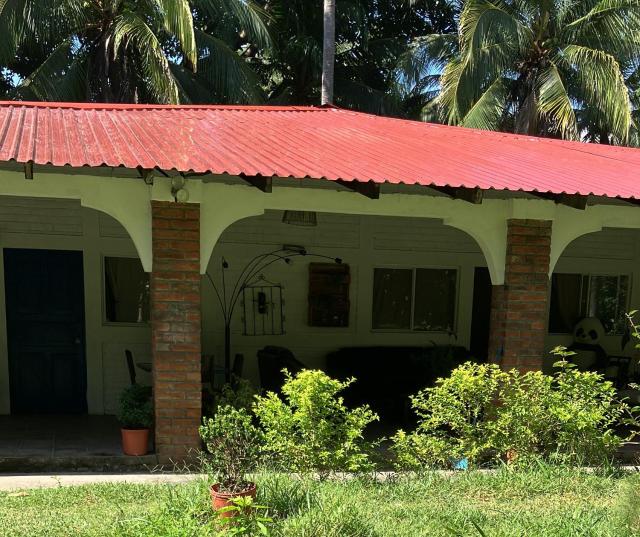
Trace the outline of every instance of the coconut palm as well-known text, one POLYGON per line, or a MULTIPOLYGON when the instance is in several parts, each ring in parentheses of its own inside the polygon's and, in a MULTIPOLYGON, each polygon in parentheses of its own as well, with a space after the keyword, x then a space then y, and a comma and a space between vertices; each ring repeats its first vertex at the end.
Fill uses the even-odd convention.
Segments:
MULTIPOLYGON (((444 30, 448 25, 439 26, 440 17, 449 18, 450 13, 444 14, 441 6, 442 0, 421 0, 412 10, 407 0, 335 0, 335 52, 334 101, 336 105, 373 113, 404 116, 412 114, 421 98, 416 99, 397 84, 396 73, 398 59, 412 39, 425 33, 444 30)), ((323 44, 323 0, 262 0, 271 16, 275 44, 264 67, 259 69, 271 103, 318 104, 321 100, 323 44)))
POLYGON ((331 104, 333 100, 334 82, 334 70, 336 43, 335 42, 335 20, 336 16, 335 9, 335 0, 324 0, 323 13, 324 11, 323 24, 323 55, 321 97, 321 105, 331 104))
POLYGON ((585 127, 610 141, 625 143, 628 139, 632 121, 630 101, 625 81, 624 66, 638 60, 640 50, 640 2, 636 0, 466 0, 461 14, 456 46, 434 46, 450 40, 451 36, 431 36, 425 40, 426 46, 416 48, 423 53, 431 47, 439 51, 421 66, 423 75, 428 64, 432 70, 427 73, 439 75, 440 92, 436 101, 444 121, 470 127, 576 139, 585 134, 585 127), (447 54, 453 54, 441 72, 434 71, 433 64, 447 59, 447 54))
POLYGON ((234 24, 252 32, 263 43, 268 41, 268 32, 261 15, 251 2, 239 0, 86 0, 0 0, 0 31, 11 38, 2 41, 0 49, 0 64, 8 65, 10 55, 31 42, 47 43, 49 54, 21 83, 17 91, 18 97, 52 100, 93 100, 111 102, 140 102, 173 103, 189 101, 243 101, 260 99, 257 79, 242 57, 223 40, 194 27, 193 10, 217 16, 222 12, 230 14, 234 24))

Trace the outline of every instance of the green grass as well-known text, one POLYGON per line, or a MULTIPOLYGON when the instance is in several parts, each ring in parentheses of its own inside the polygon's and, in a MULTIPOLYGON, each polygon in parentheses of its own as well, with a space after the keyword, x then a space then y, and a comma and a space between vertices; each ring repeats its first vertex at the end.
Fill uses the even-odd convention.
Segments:
MULTIPOLYGON (((269 506, 272 518, 271 535, 279 537, 338 537, 537 536, 579 536, 618 537, 640 535, 640 480, 637 475, 619 472, 591 473, 563 468, 542 467, 526 471, 499 470, 493 473, 460 473, 448 478, 436 473, 413 478, 399 478, 380 483, 362 480, 316 482, 269 474, 260 477, 258 503, 269 506)), ((136 485, 110 484, 25 491, 26 495, 0 493, 0 532, 4 537, 111 536, 137 536, 196 537, 218 534, 209 505, 206 483, 200 481, 181 485, 136 485)))

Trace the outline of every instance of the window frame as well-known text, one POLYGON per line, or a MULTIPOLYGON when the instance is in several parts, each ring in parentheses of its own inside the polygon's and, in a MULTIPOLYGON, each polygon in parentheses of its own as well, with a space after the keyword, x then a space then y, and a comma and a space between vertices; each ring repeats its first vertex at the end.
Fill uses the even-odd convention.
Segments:
MULTIPOLYGON (((580 303, 578 308, 582 317, 586 316, 586 312, 582 311, 584 291, 584 279, 588 278, 588 286, 586 291, 587 301, 585 305, 587 312, 589 308, 589 302, 591 283, 592 277, 613 277, 617 278, 617 292, 619 297, 620 289, 620 277, 628 277, 628 286, 626 299, 626 303, 623 309, 628 312, 631 301, 632 295, 633 277, 633 273, 615 273, 599 271, 587 273, 576 271, 554 271, 554 273, 576 275, 580 277, 580 303)), ((571 335, 573 331, 563 332, 551 331, 549 327, 552 292, 552 278, 550 278, 549 285, 549 302, 547 310, 547 334, 550 336, 564 336, 571 335)), ((619 337, 623 332, 605 332, 605 337, 619 337)))
MULTIPOLYGON (((106 279, 106 258, 117 258, 134 259, 141 262, 140 258, 136 255, 128 254, 108 254, 102 253, 100 257, 101 267, 101 299, 102 321, 102 326, 110 327, 149 328, 151 325, 151 313, 149 309, 149 319, 141 322, 126 322, 110 321, 107 319, 106 304, 106 290, 107 286, 106 279)), ((142 270, 147 274, 146 271, 142 270)))
POLYGON ((413 266, 403 265, 381 264, 379 265, 374 265, 371 271, 371 292, 370 296, 371 302, 369 310, 370 318, 369 326, 371 332, 375 333, 434 334, 457 334, 458 330, 459 305, 461 274, 461 267, 453 265, 417 265, 413 266), (414 326, 416 280, 416 271, 421 269, 442 270, 456 270, 454 305, 453 326, 450 331, 444 330, 417 330, 414 326), (373 307, 373 303, 375 280, 375 271, 379 269, 398 270, 408 270, 412 272, 411 300, 410 317, 410 328, 375 328, 373 325, 374 316, 373 307))

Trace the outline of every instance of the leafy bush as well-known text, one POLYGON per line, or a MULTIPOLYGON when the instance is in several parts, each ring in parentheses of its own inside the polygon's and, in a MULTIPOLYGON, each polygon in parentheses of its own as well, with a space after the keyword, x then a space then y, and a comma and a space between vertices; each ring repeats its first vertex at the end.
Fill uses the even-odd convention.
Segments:
POLYGON ((207 416, 212 416, 216 413, 218 408, 226 406, 231 406, 238 409, 244 409, 250 412, 257 392, 251 382, 242 378, 237 378, 231 383, 227 383, 223 385, 219 393, 215 394, 208 390, 203 393, 203 413, 207 416))
POLYGON ((254 411, 265 433, 265 449, 287 470, 305 473, 316 471, 322 478, 339 471, 365 471, 371 467, 370 454, 371 445, 364 440, 363 432, 367 425, 379 418, 366 406, 348 410, 339 394, 355 380, 350 379, 343 382, 331 378, 321 371, 313 370, 303 370, 293 377, 285 370, 286 379, 282 388, 283 400, 273 392, 256 399, 254 411))
POLYGON ((239 409, 251 410, 256 394, 256 390, 248 380, 239 378, 232 384, 226 384, 222 387, 221 392, 216 399, 216 403, 217 407, 230 406, 239 409))
POLYGON ((117 417, 123 428, 130 429, 135 429, 150 428, 153 423, 153 411, 152 390, 150 386, 143 386, 134 384, 124 389, 120 396, 119 407, 117 417))
POLYGON ((199 431, 207 452, 204 457, 204 461, 208 470, 215 475, 219 482, 221 492, 238 493, 247 489, 250 484, 246 475, 257 469, 260 459, 262 434, 259 429, 253 425, 251 416, 245 409, 237 409, 230 406, 219 407, 216 415, 212 418, 205 418, 199 431))
POLYGON ((486 459, 493 451, 489 424, 495 419, 497 409, 496 402, 500 387, 509 375, 495 365, 466 363, 452 371, 450 377, 438 379, 434 387, 426 389, 411 397, 412 406, 418 417, 418 424, 414 433, 408 434, 401 430, 397 432, 393 439, 398 464, 402 467, 418 468, 424 465, 446 467, 465 456, 471 463, 486 459))
POLYGON ((448 378, 438 380, 435 387, 426 389, 412 397, 412 405, 419 418, 417 429, 410 435, 401 430, 393 438, 398 465, 402 467, 449 466, 458 459, 465 458, 473 465, 505 458, 524 462, 536 458, 567 463, 600 464, 609 461, 623 440, 615 430, 622 423, 636 423, 633 413, 627 404, 618 400, 614 386, 597 373, 579 371, 565 359, 569 354, 561 347, 553 351, 562 358, 556 365, 558 371, 552 376, 537 372, 502 371, 495 365, 465 364, 454 370, 448 378))

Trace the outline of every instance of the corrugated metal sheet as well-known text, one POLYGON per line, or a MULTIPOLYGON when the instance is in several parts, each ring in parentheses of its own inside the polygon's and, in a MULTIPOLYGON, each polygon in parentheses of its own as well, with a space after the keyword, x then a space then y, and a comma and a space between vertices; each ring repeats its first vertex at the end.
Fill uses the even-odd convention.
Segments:
POLYGON ((596 195, 640 199, 640 150, 520 136, 386 118, 333 108, 229 106, 157 106, 0 102, 0 161, 32 162, 60 166, 100 166, 156 168, 186 172, 204 172, 305 178, 318 178, 429 185, 596 195))

